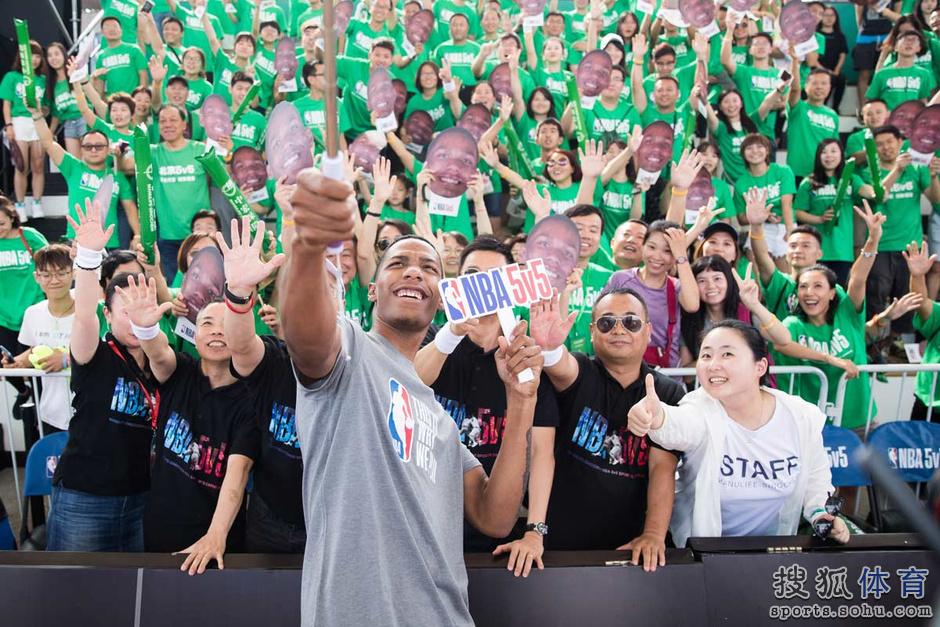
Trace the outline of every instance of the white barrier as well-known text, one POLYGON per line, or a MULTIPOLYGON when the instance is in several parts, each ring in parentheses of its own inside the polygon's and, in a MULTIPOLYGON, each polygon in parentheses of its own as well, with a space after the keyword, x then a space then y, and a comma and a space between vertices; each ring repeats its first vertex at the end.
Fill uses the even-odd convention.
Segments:
MULTIPOLYGON (((811 375, 815 376, 819 379, 820 387, 819 386, 820 396, 817 400, 817 404, 821 411, 826 412, 828 393, 828 381, 825 374, 821 369, 810 366, 770 366, 770 374, 779 375, 811 375)), ((658 369, 657 371, 667 376, 674 377, 695 377, 696 373, 695 368, 687 367, 689 368, 674 368, 658 369)), ((793 395, 793 390, 796 378, 790 377, 790 386, 787 392, 793 395)), ((696 377, 695 384, 696 389, 699 383, 696 377)))
MULTIPOLYGON (((21 491, 18 473, 13 432, 14 423, 8 387, 5 383, 8 378, 16 378, 29 379, 32 384, 32 398, 35 408, 40 437, 44 437, 43 421, 39 406, 40 393, 38 383, 39 379, 52 378, 70 378, 70 371, 66 371, 54 373, 47 373, 37 369, 12 369, 0 369, 0 402, 2 402, 2 423, 7 437, 12 465, 14 482, 17 497, 16 506, 21 517, 23 517, 21 491)), ((28 455, 28 449, 24 452, 28 455)))
MULTIPOLYGON (((866 411, 865 437, 867 438, 872 420, 872 410, 875 400, 876 378, 878 374, 895 375, 900 375, 901 380, 894 412, 888 420, 909 419, 910 413, 903 419, 901 408, 905 403, 905 399, 910 400, 913 396, 913 390, 908 398, 905 393, 906 384, 911 374, 915 375, 910 379, 915 380, 917 373, 926 372, 932 372, 931 390, 936 389, 937 382, 940 375, 940 364, 873 364, 858 366, 860 372, 859 376, 868 376, 871 393, 866 411)), ((835 404, 828 408, 828 414, 832 417, 834 425, 841 426, 843 408, 847 382, 847 377, 844 373, 840 378, 838 384, 835 404)), ((927 421, 932 417, 933 407, 928 407, 927 421)))

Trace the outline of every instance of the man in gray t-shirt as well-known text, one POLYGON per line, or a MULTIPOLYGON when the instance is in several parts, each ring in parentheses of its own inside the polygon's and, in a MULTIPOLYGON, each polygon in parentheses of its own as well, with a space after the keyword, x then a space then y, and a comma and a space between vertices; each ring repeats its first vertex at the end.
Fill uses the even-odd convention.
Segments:
POLYGON ((540 350, 525 333, 525 322, 518 326, 511 343, 502 337, 496 361, 507 393, 506 424, 501 449, 490 479, 458 439, 455 424, 415 373, 413 360, 439 305, 437 283, 442 275, 441 261, 433 245, 418 237, 399 239, 387 249, 369 291, 375 304, 373 330, 368 334, 339 315, 325 265, 327 243, 350 238, 354 229, 352 187, 347 183, 328 180, 311 170, 302 174, 292 199, 296 228, 282 293, 282 326, 298 380, 296 421, 304 464, 303 493, 307 535, 302 584, 302 621, 304 625, 471 625, 462 548, 462 517, 489 536, 504 537, 514 525, 524 489, 533 416, 542 359, 540 350), (536 373, 534 382, 520 384, 516 376, 528 367, 536 373))

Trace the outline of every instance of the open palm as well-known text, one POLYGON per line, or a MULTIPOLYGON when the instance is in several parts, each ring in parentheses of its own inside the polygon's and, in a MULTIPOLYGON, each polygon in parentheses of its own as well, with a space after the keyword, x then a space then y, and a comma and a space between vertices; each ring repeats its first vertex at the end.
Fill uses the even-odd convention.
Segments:
POLYGON ((569 333, 577 316, 577 312, 573 312, 566 317, 562 315, 559 306, 559 299, 557 295, 551 299, 535 303, 530 310, 530 335, 536 343, 544 350, 548 351, 557 348, 563 344, 569 333))
POLYGON ((261 258, 261 248, 265 232, 264 223, 259 221, 257 225, 257 230, 253 239, 250 233, 250 218, 244 217, 240 229, 237 220, 233 219, 231 225, 231 248, 226 244, 220 232, 215 234, 223 255, 225 276, 230 288, 240 288, 246 290, 253 290, 255 286, 264 280, 278 267, 283 264, 286 258, 283 254, 275 255, 270 261, 264 262, 261 258))
POLYGON ((128 277, 128 284, 126 288, 117 287, 116 292, 123 300, 128 317, 133 324, 139 327, 150 327, 158 324, 164 314, 172 308, 172 303, 168 302, 158 306, 156 292, 156 283, 152 277, 148 282, 145 275, 141 274, 136 278, 132 275, 128 277))
POLYGON ((78 203, 75 207, 77 221, 70 216, 66 217, 75 232, 75 241, 79 246, 92 250, 103 250, 108 242, 114 229, 113 225, 103 230, 100 218, 100 206, 96 203, 92 203, 91 199, 86 199, 84 212, 78 203))

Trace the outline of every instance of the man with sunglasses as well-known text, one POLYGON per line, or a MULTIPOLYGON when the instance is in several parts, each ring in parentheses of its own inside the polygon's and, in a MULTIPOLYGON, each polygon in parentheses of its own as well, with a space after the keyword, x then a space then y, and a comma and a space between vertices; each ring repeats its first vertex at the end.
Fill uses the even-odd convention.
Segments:
MULTIPOLYGON (((563 344, 574 322, 575 314, 561 316, 557 300, 540 302, 531 308, 531 334, 545 355, 545 370, 558 395, 559 422, 556 428, 555 465, 547 518, 551 534, 546 537, 549 550, 631 550, 634 565, 642 559, 645 570, 651 571, 665 563, 665 547, 674 496, 677 455, 656 446, 647 438, 634 437, 627 429, 627 412, 645 396, 645 376, 652 372, 657 393, 678 402, 685 393, 676 382, 650 369, 642 360, 652 333, 646 305, 639 293, 627 287, 602 291, 592 309, 591 336, 596 356, 568 352, 563 344)), ((534 466, 530 485, 546 480, 536 476, 540 467, 534 466)))
MULTIPOLYGON (((102 131, 90 130, 80 138, 81 159, 77 158, 69 153, 57 143, 43 116, 37 111, 33 115, 40 140, 50 159, 60 170, 67 183, 69 215, 76 219, 75 206, 84 206, 86 199, 92 199, 108 175, 114 176, 112 193, 103 226, 115 226, 106 248, 112 249, 120 247, 117 224, 117 208, 119 202, 126 215, 135 236, 140 231, 137 206, 132 188, 124 174, 107 167, 107 160, 109 153, 109 139, 102 131)), ((69 223, 66 238, 74 238, 74 230, 69 223)))

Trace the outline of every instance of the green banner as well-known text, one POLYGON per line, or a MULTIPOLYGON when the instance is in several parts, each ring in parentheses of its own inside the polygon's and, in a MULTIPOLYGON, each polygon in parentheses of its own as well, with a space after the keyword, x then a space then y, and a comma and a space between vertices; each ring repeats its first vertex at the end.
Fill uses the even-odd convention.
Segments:
POLYGON ((255 81, 250 88, 242 102, 232 116, 232 123, 237 124, 247 109, 249 108, 250 104, 257 96, 260 90, 260 81, 255 81))
MULTIPOLYGON (((253 236, 256 231, 259 218, 243 193, 231 178, 221 157, 215 152, 214 148, 210 148, 202 155, 196 157, 197 162, 201 163, 213 182, 231 204, 236 214, 241 218, 249 217, 251 226, 250 231, 253 236)), ((267 238, 263 243, 263 248, 266 252, 269 247, 267 238)))
POLYGON ((535 179, 535 173, 534 168, 526 152, 514 127, 510 119, 503 127, 508 141, 508 149, 511 162, 516 161, 513 169, 527 179, 535 179))
POLYGON ((27 21, 15 18, 14 21, 17 38, 19 54, 21 61, 25 97, 26 105, 31 108, 38 108, 35 90, 35 80, 32 62, 32 52, 27 21))
POLYGON ((868 165, 872 181, 872 185, 875 192, 875 200, 878 204, 883 201, 884 191, 881 180, 881 176, 875 143, 873 138, 866 138, 865 143, 865 147, 868 165))
POLYGON ((566 81, 568 99, 572 107, 575 136, 579 145, 583 148, 588 137, 585 119, 580 97, 577 87, 575 77, 569 76, 566 81))
POLYGON ((138 125, 134 130, 133 140, 135 163, 135 171, 141 242, 149 265, 155 263, 155 248, 157 237, 157 226, 154 199, 153 173, 151 147, 148 132, 145 125, 138 125))
POLYGON ((848 159, 845 163, 843 169, 838 185, 836 196, 833 207, 834 213, 833 218, 828 225, 831 229, 838 222, 849 184, 856 171, 856 163, 854 157, 848 159))

